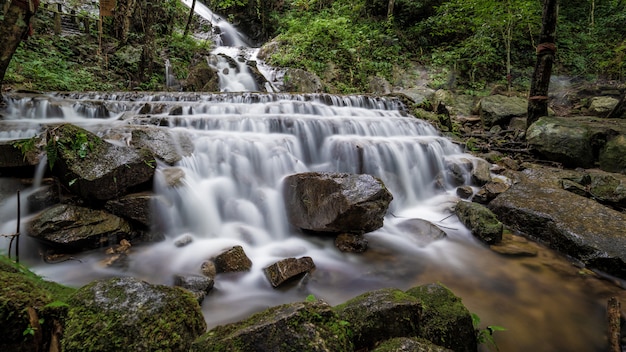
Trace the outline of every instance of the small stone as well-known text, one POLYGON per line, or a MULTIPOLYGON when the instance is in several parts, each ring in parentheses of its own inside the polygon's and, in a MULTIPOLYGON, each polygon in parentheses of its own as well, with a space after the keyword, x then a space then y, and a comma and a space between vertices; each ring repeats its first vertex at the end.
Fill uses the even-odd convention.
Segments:
POLYGON ((184 235, 176 240, 173 244, 177 247, 183 247, 189 244, 193 241, 193 237, 192 236, 187 234, 188 235, 184 235))
POLYGON ((287 282, 300 276, 301 275, 311 271, 315 266, 311 257, 302 257, 298 259, 294 258, 287 258, 275 263, 264 269, 265 274, 273 287, 276 288, 287 282))
POLYGON ((461 186, 463 187, 458 187, 456 191, 457 196, 458 196, 463 199, 469 199, 473 194, 473 190, 471 186, 461 186))
POLYGON ((201 273, 205 276, 210 278, 214 278, 216 277, 217 271, 215 265, 213 261, 208 260, 208 261, 203 262, 201 266, 201 273))
POLYGON ((241 246, 236 246, 218 255, 214 260, 214 262, 217 273, 236 272, 248 271, 251 269, 252 263, 245 253, 241 246))
POLYGON ((191 292, 200 304, 208 292, 213 288, 214 284, 214 280, 208 277, 200 275, 174 275, 174 286, 181 287, 191 292))

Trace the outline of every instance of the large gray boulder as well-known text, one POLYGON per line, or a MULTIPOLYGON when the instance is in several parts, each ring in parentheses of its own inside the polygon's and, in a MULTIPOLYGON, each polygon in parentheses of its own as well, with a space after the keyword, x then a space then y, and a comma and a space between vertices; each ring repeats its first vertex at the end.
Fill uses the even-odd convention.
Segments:
POLYGON ((69 300, 70 310, 65 324, 62 345, 65 352, 92 350, 92 351, 189 351, 192 342, 206 330, 206 324, 196 298, 189 292, 180 288, 161 285, 153 285, 135 278, 126 277, 95 281, 79 289, 69 300))
POLYGON ((114 145, 106 142, 94 134, 82 128, 69 124, 62 124, 48 130, 46 152, 54 173, 61 181, 67 187, 74 193, 90 201, 101 201, 119 197, 144 184, 146 189, 151 187, 150 181, 152 180, 156 166, 153 154, 148 149, 138 149, 114 145))
POLYGON ((492 95, 484 98, 480 101, 479 110, 480 115, 484 128, 489 129, 496 125, 504 127, 509 123, 512 118, 526 116, 527 112, 527 100, 519 97, 510 97, 502 95, 492 95))
POLYGON ((624 172, 626 168, 626 159, 623 154, 626 149, 624 138, 626 134, 626 120, 620 119, 604 119, 586 116, 577 117, 542 117, 528 128, 526 137, 530 147, 545 159, 561 163, 565 166, 573 168, 578 167, 589 168, 594 167, 599 160, 600 166, 603 170, 615 172, 624 172))
POLYGON ((292 175, 286 178, 284 184, 284 198, 288 218, 291 224, 299 228, 318 232, 349 233, 364 233, 373 231, 383 226, 383 219, 393 197, 380 180, 370 175, 362 175, 339 173, 319 173, 311 172, 292 175))
POLYGON ((321 301, 313 302, 297 302, 270 308, 240 322, 219 326, 211 330, 196 340, 191 347, 190 352, 232 351, 236 352, 259 351, 292 351, 325 352, 354 351, 349 336, 349 327, 347 323, 341 320, 328 304, 321 301))
POLYGON ((45 210, 30 220, 27 226, 28 235, 58 249, 71 252, 82 250, 101 248, 119 243, 122 239, 131 240, 137 236, 127 221, 117 216, 101 210, 96 210, 68 204, 60 204, 45 210))
POLYGON ((283 90, 288 92, 307 93, 318 93, 322 92, 323 85, 319 77, 313 73, 300 69, 294 68, 290 68, 285 71, 283 79, 283 90))
POLYGON ((626 278, 626 234, 624 230, 626 222, 626 214, 607 207, 591 199, 560 189, 559 182, 562 182, 562 177, 554 177, 567 171, 527 164, 524 172, 517 174, 515 182, 509 189, 490 202, 489 207, 505 225, 516 231, 537 239, 552 248, 580 261, 591 268, 600 270, 620 278, 626 278))

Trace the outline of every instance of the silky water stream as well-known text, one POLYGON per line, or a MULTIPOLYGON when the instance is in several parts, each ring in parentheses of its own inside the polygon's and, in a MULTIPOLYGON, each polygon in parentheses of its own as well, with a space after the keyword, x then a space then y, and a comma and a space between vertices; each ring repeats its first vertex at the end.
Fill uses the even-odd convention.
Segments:
MULTIPOLYGON (((310 293, 335 305, 368 290, 386 287, 406 288, 431 282, 441 282, 452 289, 472 312, 480 316, 484 325, 498 325, 509 329, 494 336, 501 351, 603 351, 605 344, 605 301, 610 295, 624 296, 621 289, 609 282, 586 274, 562 258, 536 244, 539 255, 531 258, 506 258, 478 243, 450 212, 457 199, 454 186, 445 177, 448 165, 475 160, 425 122, 404 114, 398 101, 361 96, 303 95, 272 93, 171 94, 132 95, 121 94, 53 94, 10 98, 3 125, 17 125, 2 138, 24 138, 41 131, 46 124, 67 121, 98 132, 117 125, 146 124, 156 120, 169 122, 164 128, 190 133, 196 150, 175 165, 186 173, 182 186, 166 187, 162 175, 170 165, 157 165, 154 190, 166 200, 152 210, 165 232, 164 241, 134 246, 125 270, 102 266, 103 249, 80 255, 80 260, 46 265, 37 255, 37 244, 23 236, 21 254, 24 262, 46 278, 77 287, 97 278, 128 274, 155 283, 172 285, 174 274, 197 273, 203 261, 234 245, 241 245, 254 263, 249 273, 218 275, 212 293, 204 300, 202 308, 209 326, 235 321, 270 306, 305 299, 310 293), (366 235, 370 248, 363 254, 342 253, 334 247, 334 239, 305 235, 287 223, 280 185, 284 176, 304 171, 363 172, 380 177, 394 196, 384 227, 366 235), (278 259, 311 256, 317 269, 287 289, 273 289, 261 270, 278 259), (413 218, 428 219, 447 233, 447 237, 427 244, 415 239, 401 224, 413 218), (142 115, 138 112, 147 105, 158 105, 162 114, 142 115), (174 241, 188 235, 194 240, 187 246, 177 247, 174 241), (182 108, 183 115, 172 116, 168 113, 172 107, 182 108)), ((2 233, 13 233, 16 225, 16 198, 8 197, 2 200, 2 233)), ((5 188, 13 180, 1 179, 5 188)), ((24 207, 22 222, 29 221, 24 207)), ((37 187, 36 183, 24 195, 37 187)))

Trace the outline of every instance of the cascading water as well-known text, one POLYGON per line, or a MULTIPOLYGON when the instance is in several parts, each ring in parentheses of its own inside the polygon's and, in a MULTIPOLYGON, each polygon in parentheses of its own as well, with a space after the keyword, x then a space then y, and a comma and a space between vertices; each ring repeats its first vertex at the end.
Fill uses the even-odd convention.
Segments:
MULTIPOLYGON (((305 299, 310 293, 335 305, 368 290, 386 287, 406 288, 430 282, 441 282, 448 286, 487 324, 502 325, 511 331, 494 336, 502 351, 552 351, 575 350, 598 351, 603 349, 603 307, 582 283, 564 280, 550 265, 564 271, 565 262, 544 250, 539 259, 527 258, 509 259, 496 255, 473 238, 451 213, 457 184, 447 179, 447 170, 454 164, 461 170, 476 160, 441 135, 429 124, 402 113, 402 106, 394 100, 361 96, 305 95, 275 93, 209 94, 179 93, 146 94, 126 93, 53 94, 8 96, 8 107, 3 114, 1 139, 27 138, 41 132, 47 123, 70 122, 99 133, 113 127, 168 121, 162 128, 182 130, 192 136, 194 152, 174 165, 186 175, 178 187, 168 187, 164 179, 172 165, 157 165, 154 189, 164 201, 155 204, 154 213, 166 236, 161 242, 133 246, 126 269, 101 265, 104 254, 98 250, 79 255, 79 260, 50 265, 42 263, 34 241, 22 235, 21 258, 39 274, 62 283, 79 286, 97 278, 124 275, 139 277, 152 283, 173 284, 173 274, 197 274, 203 261, 234 245, 241 245, 254 264, 250 272, 218 275, 212 292, 201 305, 209 326, 237 320, 269 306, 305 299), (382 228, 366 235, 370 248, 363 254, 342 253, 334 247, 333 239, 306 235, 291 227, 286 220, 281 190, 284 176, 304 171, 328 171, 372 174, 381 178, 395 198, 382 228), (282 258, 311 256, 317 268, 294 287, 278 290, 271 287, 262 269, 282 258), (415 218, 430 220, 446 232, 447 237, 427 244, 413 237, 406 227, 415 218), (193 239, 189 245, 178 247, 175 242, 183 237, 193 239), (183 114, 169 115, 174 107, 183 114)), ((7 196, 0 203, 1 232, 12 233, 16 227, 16 196, 7 196)), ((35 182, 22 193, 23 197, 38 189, 45 165, 38 169, 35 182)), ((0 178, 0 188, 16 187, 14 180, 0 178)), ((23 204, 23 224, 31 216, 23 204)), ((8 248, 8 240, 0 239, 0 247, 8 248)))

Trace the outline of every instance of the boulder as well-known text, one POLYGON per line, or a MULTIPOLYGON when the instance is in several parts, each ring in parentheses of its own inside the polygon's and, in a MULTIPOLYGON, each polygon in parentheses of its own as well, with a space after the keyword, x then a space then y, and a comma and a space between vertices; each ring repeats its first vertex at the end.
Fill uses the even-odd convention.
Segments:
POLYGON ((287 282, 298 278, 314 269, 315 265, 311 257, 302 257, 300 258, 287 258, 279 261, 263 269, 273 288, 277 288, 287 282))
POLYGON ((566 119, 542 117, 528 128, 527 133, 527 140, 530 146, 540 154, 550 160, 560 162, 567 167, 582 167, 589 168, 594 166, 594 158, 591 138, 589 129, 584 126, 566 119))
POLYGON ((252 268, 252 263, 245 253, 241 246, 235 246, 221 253, 215 257, 213 261, 216 269, 216 273, 239 272, 244 271, 248 271, 252 268))
POLYGON ((112 135, 123 135, 127 136, 125 141, 128 146, 132 146, 139 149, 145 149, 150 150, 155 157, 170 165, 174 164, 182 159, 182 157, 189 156, 193 151, 193 144, 189 135, 179 131, 173 131, 166 128, 155 126, 135 126, 131 127, 120 127, 109 130, 101 137, 104 139, 108 138, 112 135))
POLYGON ((206 331, 206 324, 196 299, 188 292, 179 288, 152 284, 130 277, 99 280, 95 281, 79 289, 69 300, 70 308, 64 329, 63 350, 67 352, 76 351, 84 351, 86 343, 90 350, 105 351, 188 351, 193 340, 206 331))
POLYGON ((340 233, 335 239, 335 245, 340 251, 344 252, 357 253, 361 253, 367 250, 368 246, 368 241, 363 235, 348 233, 340 233))
POLYGON ((214 69, 210 67, 206 60, 200 60, 195 66, 190 67, 188 76, 184 84, 184 90, 194 92, 220 92, 218 72, 214 69))
POLYGON ((198 301, 200 304, 206 295, 210 292, 214 285, 214 279, 203 275, 174 275, 174 286, 181 287, 191 292, 198 301))
POLYGON ((486 244, 494 244, 502 240, 503 225, 490 210, 486 207, 477 203, 464 201, 459 201, 456 205, 455 212, 462 223, 469 228, 472 234, 486 244))
POLYGON ((433 242, 446 238, 446 233, 438 227, 427 220, 421 219, 408 219, 398 224, 398 228, 404 233, 408 234, 410 236, 410 240, 419 246, 423 247, 433 242))
POLYGON ((130 240, 136 236, 129 223, 122 218, 101 210, 96 210, 68 204, 59 204, 40 213, 29 221, 27 231, 30 236, 63 251, 73 252, 83 250, 99 248, 119 243, 123 239, 130 240))
POLYGON ((510 186, 498 178, 497 178, 492 181, 487 183, 480 188, 476 193, 472 199, 472 201, 482 204, 488 204, 492 200, 499 194, 505 192, 510 186))
POLYGON ((609 139, 605 145, 600 151, 598 159, 599 159, 599 166, 602 170, 619 173, 626 174, 626 135, 622 134, 613 138, 609 139))
POLYGON ((6 140, 0 141, 0 169, 29 167, 33 167, 39 164, 43 154, 40 139, 35 137, 29 139, 11 140, 6 140))
POLYGON ((52 180, 51 184, 45 185, 36 190, 27 197, 27 205, 28 213, 35 213, 47 208, 60 202, 59 186, 56 181, 52 180))
POLYGON ((339 173, 319 173, 312 172, 292 175, 286 178, 284 184, 284 196, 287 214, 290 223, 299 228, 318 232, 351 233, 363 233, 370 232, 382 227, 385 214, 393 197, 380 180, 370 175, 364 174, 360 175, 339 173))
POLYGON ((420 318, 422 311, 422 305, 418 299, 398 289, 388 288, 365 293, 335 307, 334 310, 338 315, 340 319, 349 322, 355 350, 359 350, 372 348, 378 343, 394 337, 419 337, 421 325, 420 318))
POLYGON ((148 188, 153 177, 155 168, 155 159, 151 152, 147 150, 113 145, 105 142, 94 134, 79 127, 68 124, 64 124, 48 129, 47 134, 48 143, 46 149, 49 163, 54 173, 61 181, 67 187, 74 193, 88 200, 101 201, 118 197, 143 184, 148 188))
POLYGON ((433 283, 416 287, 409 289, 406 293, 417 298, 421 302, 420 333, 420 337, 427 339, 437 345, 445 347, 457 352, 473 352, 477 351, 477 339, 471 315, 459 297, 455 296, 453 292, 441 284, 433 283))
POLYGON ((510 97, 502 95, 492 95, 484 98, 480 101, 479 112, 484 128, 487 129, 497 125, 503 127, 507 126, 512 118, 526 116, 527 112, 527 100, 519 97, 510 97))
POLYGON ((507 191, 501 194, 489 204, 489 208, 494 212, 503 223, 517 232, 537 239, 553 249, 578 260, 591 268, 600 270, 623 279, 626 278, 626 234, 623 229, 626 222, 626 214, 611 209, 595 201, 555 187, 565 171, 528 164, 526 170, 518 174, 516 181, 507 191))
POLYGON ((588 109, 590 114, 596 116, 604 117, 615 108, 619 101, 619 100, 613 97, 605 96, 597 97, 592 98, 588 109))
POLYGON ((472 182, 480 186, 484 185, 491 181, 491 164, 483 159, 475 159, 472 166, 471 173, 471 178, 472 182))
POLYGON ((313 73, 297 68, 290 68, 286 70, 283 79, 284 80, 283 87, 283 91, 298 93, 318 93, 322 92, 322 83, 319 77, 313 73))
POLYGON ((259 351, 294 351, 325 352, 354 351, 353 346, 349 338, 350 328, 348 323, 341 320, 329 305, 321 301, 313 302, 297 302, 274 307, 268 309, 240 322, 219 326, 209 331, 196 340, 191 347, 190 352, 231 351, 236 352, 259 351))
POLYGON ((110 200, 105 203, 105 209, 110 212, 118 216, 135 221, 148 228, 152 225, 152 204, 158 200, 158 198, 155 194, 148 192, 143 192, 141 193, 137 193, 129 194, 117 199, 110 200))

